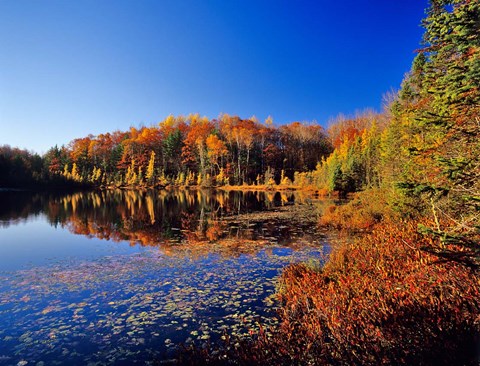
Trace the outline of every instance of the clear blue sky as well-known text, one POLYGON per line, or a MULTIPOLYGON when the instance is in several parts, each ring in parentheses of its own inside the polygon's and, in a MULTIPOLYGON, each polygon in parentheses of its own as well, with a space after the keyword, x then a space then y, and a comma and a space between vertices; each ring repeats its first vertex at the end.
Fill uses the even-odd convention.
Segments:
POLYGON ((262 120, 271 114, 276 124, 298 121, 316 121, 323 124, 340 113, 349 114, 364 108, 380 109, 382 94, 399 86, 404 75, 409 69, 423 32, 420 26, 428 0, 347 0, 337 1, 187 0, 96 0, 92 1, 56 0, 0 0, 0 144, 9 144, 42 153, 55 144, 66 144, 74 138, 142 125, 151 126, 169 115, 196 113, 214 118, 223 112, 246 118, 253 115, 262 120))

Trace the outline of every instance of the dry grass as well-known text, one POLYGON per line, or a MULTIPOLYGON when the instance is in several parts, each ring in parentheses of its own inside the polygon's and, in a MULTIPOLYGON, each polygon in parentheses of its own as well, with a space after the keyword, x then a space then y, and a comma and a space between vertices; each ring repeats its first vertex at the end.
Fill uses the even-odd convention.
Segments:
POLYGON ((451 261, 440 261, 438 257, 425 252, 423 248, 436 247, 438 243, 417 233, 417 224, 410 222, 401 224, 385 223, 377 226, 371 234, 357 240, 349 246, 342 246, 335 250, 329 262, 321 272, 312 271, 306 266, 292 266, 285 271, 282 278, 283 289, 280 294, 282 302, 282 333, 290 335, 301 351, 297 358, 303 363, 312 358, 320 363, 351 364, 466 364, 475 362, 479 328, 480 290, 478 273, 462 264, 451 261))
POLYGON ((365 235, 351 243, 338 246, 333 252, 327 265, 321 270, 311 268, 303 264, 290 266, 284 271, 278 296, 282 305, 280 311, 282 322, 271 339, 260 333, 254 341, 229 342, 223 351, 199 350, 194 351, 195 358, 183 358, 182 362, 193 364, 322 365, 474 365, 478 363, 480 316, 480 285, 478 272, 459 262, 442 260, 425 250, 440 245, 436 240, 419 234, 416 222, 394 222, 386 221, 377 225, 370 234, 365 235))
POLYGON ((360 192, 356 194, 351 201, 343 205, 331 205, 325 209, 320 219, 320 225, 338 229, 344 229, 353 232, 370 230, 386 216, 392 217, 395 214, 389 209, 385 192, 379 189, 371 190, 360 192))

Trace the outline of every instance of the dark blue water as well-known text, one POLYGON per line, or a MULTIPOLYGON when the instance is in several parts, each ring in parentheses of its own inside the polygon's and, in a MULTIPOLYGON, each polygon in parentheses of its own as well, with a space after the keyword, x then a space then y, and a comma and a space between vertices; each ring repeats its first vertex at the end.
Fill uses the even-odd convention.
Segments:
POLYGON ((272 198, 260 193, 182 192, 130 192, 112 191, 54 195, 23 193, 1 193, 0 218, 0 365, 31 365, 143 364, 153 359, 167 360, 174 358, 178 345, 219 341, 225 333, 249 336, 260 327, 276 323, 274 294, 277 276, 285 266, 293 262, 309 260, 322 260, 326 246, 325 238, 315 229, 315 204, 311 199, 301 200, 294 196, 272 198), (293 215, 289 211, 298 208, 293 215))

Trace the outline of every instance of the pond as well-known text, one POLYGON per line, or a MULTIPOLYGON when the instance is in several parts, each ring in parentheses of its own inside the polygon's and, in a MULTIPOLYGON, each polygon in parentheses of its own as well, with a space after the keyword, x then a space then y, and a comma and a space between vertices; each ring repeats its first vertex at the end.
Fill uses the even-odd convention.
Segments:
POLYGON ((0 192, 0 365, 116 365, 149 364, 152 359, 168 361, 175 357, 177 346, 193 343, 199 347, 209 342, 218 342, 226 333, 249 336, 263 325, 276 324, 274 292, 278 276, 286 265, 300 261, 322 261, 329 249, 327 238, 316 226, 318 208, 326 202, 298 192, 235 192, 188 190, 135 191, 127 190, 68 193, 0 192))

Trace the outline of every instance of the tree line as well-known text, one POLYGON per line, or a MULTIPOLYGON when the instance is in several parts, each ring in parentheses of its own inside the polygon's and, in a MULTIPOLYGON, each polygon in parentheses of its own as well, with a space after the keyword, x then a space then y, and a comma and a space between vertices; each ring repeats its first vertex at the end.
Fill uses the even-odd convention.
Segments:
MULTIPOLYGON (((243 119, 225 114, 213 120, 194 114, 186 116, 169 116, 157 125, 138 128, 132 127, 127 131, 119 131, 74 139, 66 146, 52 148, 42 157, 12 148, 12 154, 2 154, 7 162, 3 168, 13 179, 19 170, 14 167, 17 157, 27 160, 38 159, 38 173, 31 179, 39 181, 47 181, 55 177, 80 184, 109 187, 142 186, 152 187, 173 185, 186 186, 194 185, 207 186, 254 184, 274 184, 287 179, 293 179, 294 173, 312 171, 323 157, 327 156, 333 149, 324 129, 318 124, 295 122, 275 128, 270 117, 263 124, 255 118, 243 119)), ((24 171, 32 171, 30 164, 23 165, 24 171)))
POLYGON ((61 187, 78 187, 79 183, 74 181, 70 181, 62 175, 50 174, 45 157, 32 152, 7 145, 4 145, 0 147, 0 188, 4 187, 11 188, 32 188, 61 187))
MULTIPOLYGON (((344 193, 353 192, 363 188, 363 180, 371 182, 378 179, 375 162, 377 152, 375 140, 376 130, 384 127, 387 123, 385 116, 371 111, 365 111, 350 118, 339 116, 326 130, 317 123, 296 122, 275 127, 271 118, 261 123, 256 118, 242 119, 236 116, 222 115, 217 119, 210 120, 197 114, 176 117, 171 115, 157 125, 138 128, 132 127, 127 131, 116 131, 95 136, 91 135, 75 139, 65 146, 51 148, 43 156, 7 146, 0 147, 0 171, 2 178, 0 184, 4 186, 47 185, 53 182, 74 185, 113 187, 213 186, 234 185, 252 185, 272 187, 279 184, 283 186, 318 189, 327 192, 340 191, 344 193), (352 160, 356 153, 348 151, 351 142, 366 138, 369 142, 361 146, 367 150, 358 153, 365 155, 363 172, 366 177, 360 177, 360 171, 353 172, 352 167, 344 166, 342 160, 347 152, 352 160)), ((360 164, 357 158, 354 164, 360 164)))
POLYGON ((328 193, 337 192, 344 194, 382 187, 393 207, 406 212, 420 209, 449 217, 453 227, 459 211, 470 213, 459 221, 473 228, 477 226, 480 197, 480 121, 480 52, 479 11, 477 2, 456 1, 452 7, 441 1, 433 1, 424 22, 425 31, 423 43, 399 92, 387 95, 382 113, 367 111, 352 117, 339 117, 325 130, 319 124, 295 122, 275 127, 271 118, 261 122, 254 117, 246 119, 225 114, 211 120, 196 114, 185 116, 169 116, 157 125, 77 138, 65 146, 51 148, 43 157, 6 146, 0 149, 0 184, 56 182, 67 182, 100 186, 147 186, 188 185, 211 186, 252 184, 270 186, 278 184, 300 188, 307 187, 328 193))

